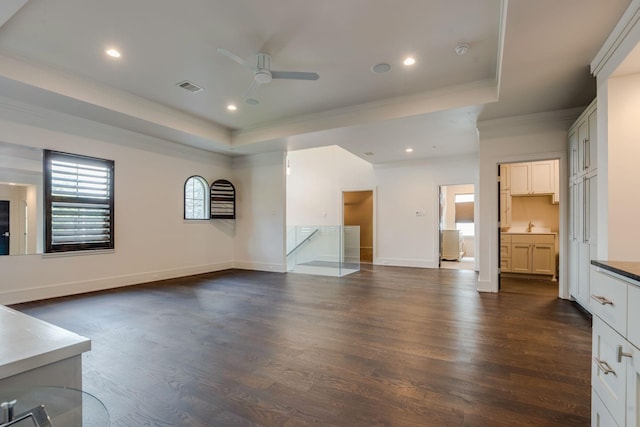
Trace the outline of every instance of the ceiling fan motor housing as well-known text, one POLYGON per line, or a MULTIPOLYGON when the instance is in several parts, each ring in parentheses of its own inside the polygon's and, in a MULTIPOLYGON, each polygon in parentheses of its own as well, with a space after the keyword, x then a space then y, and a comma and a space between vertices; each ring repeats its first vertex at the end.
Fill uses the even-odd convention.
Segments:
POLYGON ((257 65, 254 77, 256 82, 263 84, 271 82, 272 76, 270 70, 270 60, 271 58, 269 54, 261 53, 257 53, 257 65))
POLYGON ((260 69, 256 70, 254 75, 255 81, 261 84, 265 84, 271 82, 272 78, 271 72, 267 69, 260 69))

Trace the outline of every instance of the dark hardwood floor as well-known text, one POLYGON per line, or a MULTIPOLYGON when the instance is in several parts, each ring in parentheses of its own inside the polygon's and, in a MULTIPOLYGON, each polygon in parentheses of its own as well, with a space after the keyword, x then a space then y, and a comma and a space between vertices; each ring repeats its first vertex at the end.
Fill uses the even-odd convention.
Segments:
POLYGON ((12 306, 19 310, 91 338, 94 348, 84 356, 84 388, 102 400, 110 411, 113 426, 572 426, 589 426, 590 411, 590 366, 591 340, 590 319, 570 302, 547 296, 512 293, 481 294, 476 291, 477 274, 470 271, 401 268, 364 265, 361 272, 342 278, 232 270, 103 292, 12 306))

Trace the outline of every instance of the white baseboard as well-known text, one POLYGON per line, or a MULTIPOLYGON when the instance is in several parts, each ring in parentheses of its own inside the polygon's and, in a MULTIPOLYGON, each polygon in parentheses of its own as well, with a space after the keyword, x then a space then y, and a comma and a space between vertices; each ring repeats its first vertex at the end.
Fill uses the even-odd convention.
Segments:
POLYGON ((206 273, 230 269, 234 267, 234 263, 230 261, 219 263, 202 265, 134 274, 74 282, 56 284, 24 289, 5 291, 0 291, 0 303, 5 305, 65 296, 109 289, 174 278, 206 273))
POLYGON ((233 261, 233 268, 249 270, 263 271, 284 273, 288 270, 286 264, 262 263, 258 262, 246 261, 233 261))
POLYGON ((495 287, 493 282, 489 280, 478 280, 477 283, 478 285, 477 290, 480 292, 489 292, 494 293, 498 291, 495 287))
POLYGON ((403 267, 431 268, 437 268, 437 264, 432 260, 410 259, 381 258, 377 258, 373 261, 375 265, 383 265, 403 267))

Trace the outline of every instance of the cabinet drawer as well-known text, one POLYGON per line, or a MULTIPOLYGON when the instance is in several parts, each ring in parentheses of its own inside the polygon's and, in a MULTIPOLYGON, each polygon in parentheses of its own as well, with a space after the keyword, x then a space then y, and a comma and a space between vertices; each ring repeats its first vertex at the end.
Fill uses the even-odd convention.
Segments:
POLYGON ((598 395, 593 391, 591 398, 592 402, 591 415, 591 427, 618 427, 613 418, 598 395))
POLYGON ((627 307, 632 307, 632 309, 628 309, 627 320, 627 339, 638 348, 640 348, 640 309, 637 308, 640 307, 640 287, 629 283, 628 288, 628 303, 627 307))
POLYGON ((621 280, 600 271, 592 266, 590 270, 590 292, 589 305, 593 314, 597 315, 623 336, 627 335, 627 283, 621 280))
POLYGON ((625 425, 626 405, 626 393, 627 361, 624 357, 618 363, 618 346, 622 346, 623 350, 628 351, 628 343, 616 332, 599 318, 594 315, 593 320, 592 353, 592 374, 591 379, 593 389, 598 395, 618 425, 625 425))

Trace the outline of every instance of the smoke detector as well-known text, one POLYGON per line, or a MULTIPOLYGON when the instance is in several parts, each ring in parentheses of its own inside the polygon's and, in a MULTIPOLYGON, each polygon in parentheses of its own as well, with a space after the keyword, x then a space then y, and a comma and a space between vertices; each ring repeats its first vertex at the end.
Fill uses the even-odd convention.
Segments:
POLYGON ((460 44, 455 47, 454 50, 457 55, 462 55, 466 54, 469 48, 469 45, 467 44, 460 44))

